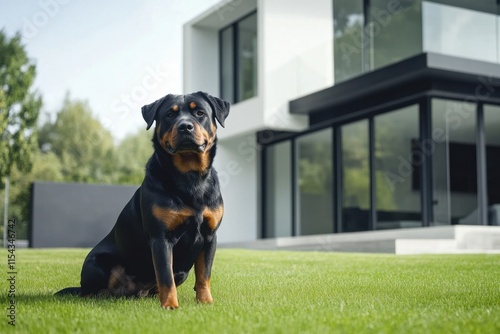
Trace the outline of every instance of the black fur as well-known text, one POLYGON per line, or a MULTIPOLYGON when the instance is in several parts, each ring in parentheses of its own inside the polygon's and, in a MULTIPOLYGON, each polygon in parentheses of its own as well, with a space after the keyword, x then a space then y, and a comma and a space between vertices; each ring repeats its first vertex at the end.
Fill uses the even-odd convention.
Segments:
POLYGON ((216 231, 222 218, 223 204, 216 171, 211 167, 216 151, 216 120, 223 126, 229 111, 229 103, 200 91, 187 95, 168 95, 142 108, 142 114, 148 130, 156 120, 155 132, 153 136, 154 153, 146 165, 146 173, 143 183, 123 209, 110 233, 90 251, 83 264, 80 288, 67 288, 56 293, 86 296, 100 295, 137 296, 159 293, 161 306, 165 308, 178 308, 175 287, 184 282, 191 268, 195 265, 197 298, 200 302, 208 303, 212 301, 209 286, 211 269, 216 247, 216 231))

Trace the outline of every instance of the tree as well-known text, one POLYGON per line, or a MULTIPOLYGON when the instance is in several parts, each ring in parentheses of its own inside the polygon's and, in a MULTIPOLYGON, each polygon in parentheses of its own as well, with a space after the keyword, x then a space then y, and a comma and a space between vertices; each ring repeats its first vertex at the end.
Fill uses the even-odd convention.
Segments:
MULTIPOLYGON (((16 239, 28 239, 28 231, 31 200, 31 186, 34 181, 62 181, 61 166, 60 162, 56 155, 51 152, 47 153, 37 152, 33 158, 33 168, 29 173, 21 172, 15 165, 12 169, 10 177, 10 188, 9 219, 16 219, 16 239)), ((3 202, 0 206, 3 207, 3 202)))
POLYGON ((73 101, 67 96, 59 113, 54 123, 47 122, 40 130, 40 146, 43 153, 53 152, 59 159, 61 163, 61 172, 65 181, 74 182, 101 183, 110 183, 114 181, 114 146, 112 134, 102 126, 98 119, 94 117, 87 103, 80 101, 73 101))
POLYGON ((118 146, 116 151, 117 179, 116 181, 121 184, 130 184, 137 185, 141 183, 145 174, 145 166, 148 160, 151 156, 153 152, 153 148, 151 140, 151 133, 143 130, 140 130, 139 132, 124 139, 118 146))
POLYGON ((42 102, 41 98, 31 89, 36 73, 36 67, 34 63, 28 56, 21 42, 21 37, 19 33, 9 40, 2 29, 0 33, 0 162, 0 181, 5 178, 5 186, 4 229, 3 233, 4 247, 6 240, 6 231, 8 203, 9 196, 8 192, 9 176, 14 165, 25 173, 32 169, 32 156, 37 150, 37 140, 36 125, 42 102))
POLYGON ((0 32, 0 162, 0 177, 9 176, 14 163, 21 171, 29 171, 32 166, 32 157, 37 149, 37 138, 36 125, 42 102, 41 98, 31 89, 36 73, 35 63, 29 58, 21 42, 21 35, 17 34, 9 40, 2 30, 0 32))

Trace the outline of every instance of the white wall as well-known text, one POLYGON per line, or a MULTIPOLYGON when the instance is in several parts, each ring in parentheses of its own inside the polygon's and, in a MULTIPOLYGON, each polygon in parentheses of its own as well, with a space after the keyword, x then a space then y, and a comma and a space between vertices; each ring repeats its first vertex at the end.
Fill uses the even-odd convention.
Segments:
POLYGON ((184 93, 199 91, 204 91, 215 95, 219 95, 219 62, 218 39, 218 31, 213 29, 204 28, 193 26, 189 26, 184 28, 184 52, 183 63, 184 93))
POLYGON ((277 129, 301 130, 307 127, 307 117, 290 115, 288 107, 290 100, 297 98, 333 85, 333 12, 331 0, 315 0, 313 5, 309 0, 260 0, 258 4, 259 21, 260 61, 261 66, 260 80, 263 103, 265 112, 264 119, 266 126, 277 129))
MULTIPOLYGON (((256 138, 254 134, 244 135, 245 136, 234 137, 228 140, 218 140, 217 153, 214 164, 219 176, 225 209, 223 221, 218 231, 218 240, 220 243, 250 241, 256 240, 258 236, 259 208, 258 202, 259 196, 258 192, 259 178, 258 174, 259 158, 258 148, 256 146, 256 138)), ((218 130, 219 135, 225 131, 223 128, 218 130)))

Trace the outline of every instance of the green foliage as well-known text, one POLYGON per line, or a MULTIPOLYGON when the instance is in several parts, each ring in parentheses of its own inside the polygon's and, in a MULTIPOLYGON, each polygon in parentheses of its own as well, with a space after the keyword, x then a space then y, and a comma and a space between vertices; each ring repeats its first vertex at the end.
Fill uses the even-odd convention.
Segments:
MULTIPOLYGON (((140 184, 144 176, 145 165, 153 150, 149 132, 142 130, 136 134, 126 138, 119 145, 115 145, 111 133, 102 126, 98 119, 94 117, 87 103, 71 99, 67 96, 60 111, 53 122, 49 121, 38 128, 38 141, 33 157, 33 167, 30 173, 16 166, 11 169, 9 219, 16 219, 18 230, 18 238, 26 240, 29 222, 31 184, 36 181, 67 182, 98 183, 103 184, 140 184)), ((0 207, 3 213, 3 201, 1 201, 0 207)), ((2 190, 0 196, 5 196, 2 190)))
POLYGON ((145 166, 148 160, 151 156, 153 152, 153 148, 151 140, 151 133, 143 130, 140 130, 139 132, 124 139, 117 148, 116 152, 117 178, 117 182, 121 184, 140 184, 144 178, 145 172, 145 166))
POLYGON ((111 133, 102 126, 98 119, 93 116, 88 104, 80 101, 72 101, 67 97, 54 123, 46 123, 40 131, 40 147, 47 152, 53 152, 59 159, 61 163, 61 172, 65 181, 72 182, 103 183, 111 183, 113 179, 114 142, 111 133))
MULTIPOLYGON (((63 179, 61 172, 61 164, 57 156, 51 152, 47 153, 37 152, 33 158, 33 167, 30 173, 26 173, 14 167, 10 176, 9 209, 9 219, 15 219, 17 224, 17 234, 18 239, 28 239, 28 233, 31 193, 31 184, 35 181, 43 180, 48 181, 62 181, 63 179)), ((0 212, 3 212, 4 201, 0 202, 0 212)), ((4 190, 0 194, 2 199, 4 196, 4 190)))
POLYGON ((29 171, 32 167, 32 157, 37 149, 37 141, 36 124, 42 103, 41 97, 31 91, 31 87, 35 78, 36 70, 34 62, 28 58, 21 41, 20 33, 10 39, 0 30, 0 162, 0 179, 11 174, 12 165, 16 165, 20 170, 29 171))
POLYGON ((318 142, 312 142, 314 143, 302 144, 301 147, 301 155, 298 166, 299 168, 299 185, 301 192, 311 194, 327 194, 332 191, 330 190, 332 182, 332 169, 331 146, 318 142))
MULTIPOLYGON (((27 333, 162 333, 166 331, 176 333, 437 333, 500 333, 500 291, 497 286, 500 273, 500 255, 442 255, 404 256, 373 254, 346 254, 319 252, 278 252, 219 249, 215 260, 211 283, 214 305, 197 305, 193 290, 194 272, 178 290, 180 309, 173 311, 160 309, 158 298, 121 298, 117 299, 95 298, 56 297, 52 294, 63 287, 78 285, 81 266, 88 250, 69 249, 65 250, 17 250, 18 266, 16 331, 27 333)), ((0 326, 0 332, 6 332, 9 326, 5 317, 0 326)), ((8 306, 7 292, 0 295, 0 303, 8 306)))

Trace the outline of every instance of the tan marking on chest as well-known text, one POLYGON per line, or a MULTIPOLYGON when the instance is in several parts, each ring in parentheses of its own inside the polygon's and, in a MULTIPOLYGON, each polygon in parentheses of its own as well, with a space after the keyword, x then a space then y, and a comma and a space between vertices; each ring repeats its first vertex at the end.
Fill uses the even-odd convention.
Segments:
POLYGON ((194 153, 188 152, 190 153, 183 153, 174 155, 172 159, 175 167, 182 173, 185 173, 193 171, 201 173, 206 172, 210 165, 210 161, 209 152, 199 153, 194 153))
POLYGON ((164 208, 153 204, 152 212, 154 217, 160 221, 166 226, 168 230, 172 231, 185 222, 189 217, 194 216, 193 210, 185 208, 179 210, 175 210, 170 208, 164 208))
POLYGON ((203 211, 203 217, 206 222, 211 230, 214 231, 220 223, 222 219, 224 212, 224 208, 222 204, 220 207, 213 209, 206 207, 203 211))

